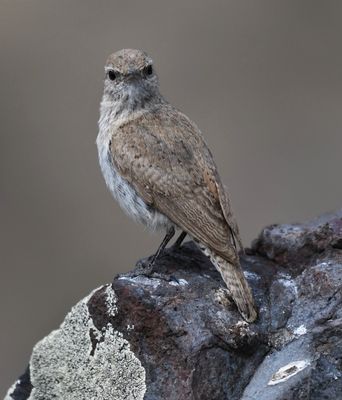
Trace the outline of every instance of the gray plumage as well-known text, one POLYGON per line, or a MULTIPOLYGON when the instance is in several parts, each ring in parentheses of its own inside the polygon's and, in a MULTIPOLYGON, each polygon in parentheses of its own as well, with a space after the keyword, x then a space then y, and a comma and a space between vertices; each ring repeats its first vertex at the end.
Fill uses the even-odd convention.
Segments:
POLYGON ((190 119, 167 102, 159 92, 158 79, 152 68, 152 60, 144 53, 138 50, 122 50, 110 56, 106 64, 105 88, 100 110, 99 131, 97 143, 101 168, 108 187, 124 210, 136 220, 154 230, 167 229, 174 225, 191 235, 210 258, 221 274, 240 312, 247 321, 254 321, 257 316, 252 295, 244 276, 239 262, 238 251, 242 246, 237 224, 232 213, 228 195, 222 184, 213 158, 198 128, 190 119))

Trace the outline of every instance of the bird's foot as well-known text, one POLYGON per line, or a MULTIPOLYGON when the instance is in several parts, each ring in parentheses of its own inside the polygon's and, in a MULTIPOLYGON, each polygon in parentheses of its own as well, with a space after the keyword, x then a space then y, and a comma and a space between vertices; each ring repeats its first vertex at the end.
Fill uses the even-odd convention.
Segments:
POLYGON ((148 257, 138 261, 136 264, 136 268, 134 272, 135 274, 136 272, 137 276, 143 276, 152 277, 152 276, 154 272, 154 262, 153 257, 148 257))
POLYGON ((144 277, 163 280, 167 282, 178 282, 177 278, 173 276, 166 273, 156 271, 155 268, 155 258, 153 257, 147 257, 149 258, 142 259, 137 262, 135 270, 125 275, 130 277, 133 278, 141 276, 144 277))

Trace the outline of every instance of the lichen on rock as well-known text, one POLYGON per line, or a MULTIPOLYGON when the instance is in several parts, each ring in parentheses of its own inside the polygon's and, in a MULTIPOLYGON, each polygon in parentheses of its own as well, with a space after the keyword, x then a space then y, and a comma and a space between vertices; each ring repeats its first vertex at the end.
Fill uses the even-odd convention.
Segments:
MULTIPOLYGON (((111 286, 107 285, 96 290, 72 308, 59 329, 52 332, 34 347, 30 362, 30 374, 32 389, 28 399, 33 400, 61 399, 65 400, 102 399, 127 399, 138 400, 143 399, 145 391, 145 370, 130 348, 129 342, 109 324, 103 331, 99 331, 94 324, 88 309, 88 301, 99 290, 105 290, 108 301, 108 313, 112 316, 115 309, 115 295, 111 286), (93 349, 94 336, 97 341, 96 350, 93 349)), ((15 388, 11 388, 6 398, 11 400, 15 388)))

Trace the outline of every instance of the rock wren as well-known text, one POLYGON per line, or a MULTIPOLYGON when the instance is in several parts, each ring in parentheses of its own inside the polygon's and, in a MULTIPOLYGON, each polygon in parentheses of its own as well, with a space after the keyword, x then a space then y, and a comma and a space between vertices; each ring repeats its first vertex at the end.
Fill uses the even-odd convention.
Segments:
POLYGON ((237 249, 243 249, 237 224, 232 213, 230 202, 219 175, 211 153, 206 144, 199 129, 190 119, 167 102, 160 93, 158 80, 151 57, 139 50, 123 49, 109 56, 105 66, 104 92, 100 108, 99 130, 97 141, 100 166, 107 186, 126 213, 152 230, 166 230, 166 235, 156 254, 154 260, 175 233, 175 227, 184 231, 176 243, 180 244, 186 234, 190 235, 212 262, 220 273, 232 297, 244 319, 249 322, 255 321, 257 314, 251 291, 241 269, 237 249))

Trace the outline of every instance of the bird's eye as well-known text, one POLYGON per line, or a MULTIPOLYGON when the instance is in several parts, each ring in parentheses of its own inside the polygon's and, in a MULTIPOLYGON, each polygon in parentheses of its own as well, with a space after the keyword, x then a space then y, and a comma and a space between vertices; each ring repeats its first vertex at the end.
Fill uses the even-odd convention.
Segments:
POLYGON ((113 81, 114 80, 116 79, 116 74, 113 70, 109 70, 108 73, 108 78, 113 81))
POLYGON ((153 73, 153 69, 152 65, 148 65, 145 69, 146 76, 147 75, 152 75, 153 73))

